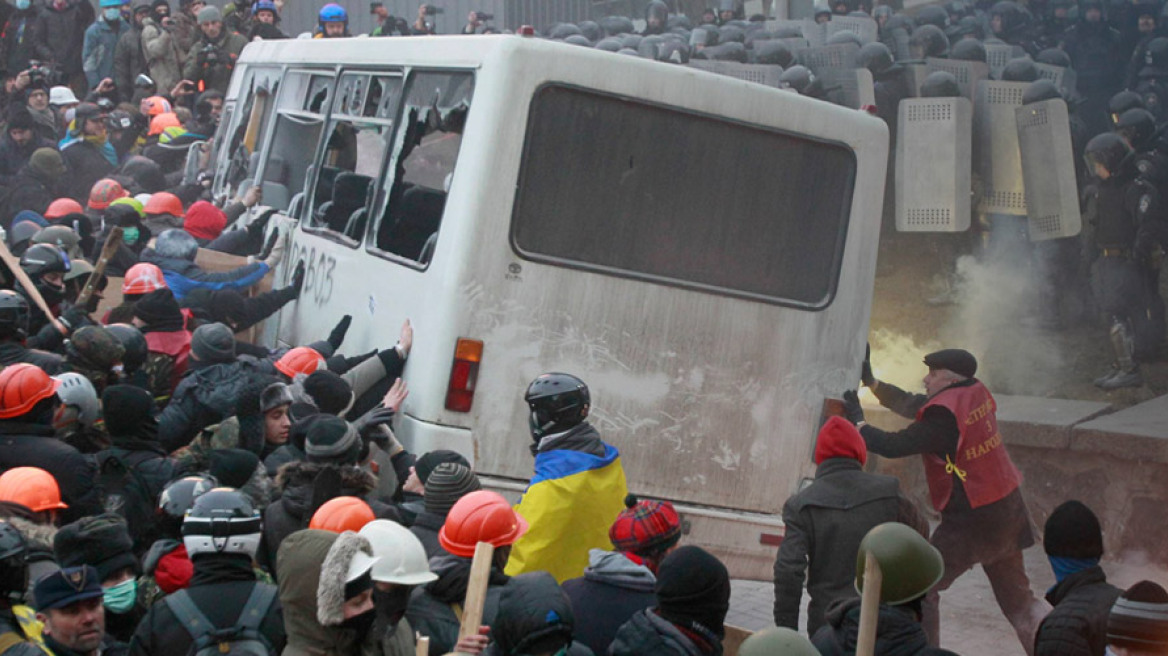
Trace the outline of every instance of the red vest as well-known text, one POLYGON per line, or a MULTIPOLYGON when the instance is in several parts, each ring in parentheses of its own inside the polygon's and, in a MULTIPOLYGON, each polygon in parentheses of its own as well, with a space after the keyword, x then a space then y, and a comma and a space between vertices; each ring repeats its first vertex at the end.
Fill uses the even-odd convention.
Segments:
POLYGON ((988 389, 979 380, 970 385, 952 387, 944 390, 929 400, 917 415, 918 422, 929 407, 940 406, 949 410, 956 418, 960 433, 954 460, 934 454, 922 454, 933 505, 939 511, 944 510, 951 497, 954 475, 961 479, 972 508, 977 508, 996 502, 1015 490, 1020 485, 1021 477, 1005 449, 996 421, 996 404, 988 389))
POLYGON ((144 334, 148 347, 148 351, 160 353, 170 356, 175 360, 172 372, 171 389, 175 387, 186 371, 188 366, 188 358, 191 346, 191 333, 185 330, 168 332, 149 332, 144 334))

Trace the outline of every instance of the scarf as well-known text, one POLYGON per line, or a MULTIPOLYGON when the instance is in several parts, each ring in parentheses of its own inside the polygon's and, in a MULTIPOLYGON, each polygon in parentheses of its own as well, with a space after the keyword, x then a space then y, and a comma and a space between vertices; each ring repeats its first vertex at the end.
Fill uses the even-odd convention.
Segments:
POLYGON ((1097 566, 1100 562, 1100 558, 1071 558, 1050 556, 1048 557, 1057 582, 1061 583, 1066 578, 1078 572, 1097 566))

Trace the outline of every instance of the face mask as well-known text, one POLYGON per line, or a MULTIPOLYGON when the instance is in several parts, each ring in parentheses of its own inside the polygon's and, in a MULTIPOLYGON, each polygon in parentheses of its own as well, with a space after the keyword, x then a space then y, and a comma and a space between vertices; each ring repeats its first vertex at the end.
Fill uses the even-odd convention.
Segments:
POLYGON ((121 12, 120 8, 115 7, 111 8, 106 8, 103 12, 103 17, 108 21, 112 22, 118 20, 121 16, 121 12))
POLYGON ((16 0, 15 6, 19 10, 27 10, 31 5, 30 0, 16 0))
POLYGON ((134 577, 103 590, 103 603, 106 609, 114 613, 121 614, 129 611, 135 605, 137 594, 137 581, 134 577))
POLYGON ((140 236, 139 228, 135 227, 127 227, 123 229, 123 241, 128 246, 134 245, 138 240, 140 236))
POLYGON ((358 638, 362 638, 368 634, 372 627, 377 615, 375 607, 370 610, 345 620, 340 625, 342 628, 356 631, 358 638))
POLYGON ((394 629, 405 614, 412 590, 411 586, 397 585, 392 591, 384 591, 375 587, 372 594, 377 616, 382 619, 387 629, 394 629))

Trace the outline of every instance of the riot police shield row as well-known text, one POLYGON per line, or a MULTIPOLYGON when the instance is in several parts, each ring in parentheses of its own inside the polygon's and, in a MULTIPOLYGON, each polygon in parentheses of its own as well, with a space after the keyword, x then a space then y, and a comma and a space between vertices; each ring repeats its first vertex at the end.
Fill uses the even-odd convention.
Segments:
POLYGON ((1068 109, 1064 100, 1052 99, 1015 108, 1015 113, 1028 220, 1030 241, 1041 241, 1078 235, 1081 230, 1081 218, 1068 109))
POLYGON ((905 232, 959 232, 967 230, 971 224, 972 105, 966 97, 903 99, 898 106, 898 135, 895 166, 896 229, 905 232))
POLYGON ((985 43, 986 55, 986 61, 989 66, 992 77, 996 79, 1000 78, 1003 70, 1008 62, 1013 59, 1026 56, 1025 50, 1019 46, 1016 46, 1004 43, 985 43))
POLYGON ((704 60, 692 60, 687 64, 691 67, 718 74, 777 88, 782 86, 780 80, 783 70, 782 66, 765 64, 749 64, 726 61, 704 60))
POLYGON ((1035 66, 1040 74, 1040 79, 1047 79, 1053 82, 1064 98, 1072 98, 1076 90, 1077 76, 1073 69, 1046 64, 1036 63, 1035 66))
POLYGON ((853 69, 825 69, 819 76, 826 100, 838 105, 855 109, 876 105, 875 97, 874 82, 871 72, 865 68, 853 69))
POLYGON ((1026 200, 1023 182, 1015 109, 1022 106, 1022 97, 1029 83, 982 80, 977 87, 974 117, 975 155, 982 184, 982 194, 978 204, 979 211, 988 214, 1027 216, 1026 200))
POLYGON ((978 83, 989 78, 990 68, 985 62, 955 60, 936 58, 927 58, 925 75, 940 71, 948 72, 953 75, 957 81, 962 95, 972 102, 974 101, 978 83))

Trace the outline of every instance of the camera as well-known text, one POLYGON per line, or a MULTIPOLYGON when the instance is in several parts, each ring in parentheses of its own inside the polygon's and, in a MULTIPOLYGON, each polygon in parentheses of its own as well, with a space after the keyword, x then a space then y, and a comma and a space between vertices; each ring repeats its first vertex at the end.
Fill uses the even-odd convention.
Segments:
POLYGON ((433 5, 425 5, 424 12, 427 16, 428 15, 444 14, 444 9, 433 5))
POLYGON ((198 57, 204 67, 210 67, 216 66, 219 62, 219 52, 217 47, 212 44, 206 44, 198 53, 198 57))
POLYGON ((49 87, 53 86, 54 76, 53 72, 50 67, 37 60, 30 60, 28 72, 31 86, 42 86, 49 87))

